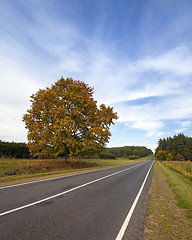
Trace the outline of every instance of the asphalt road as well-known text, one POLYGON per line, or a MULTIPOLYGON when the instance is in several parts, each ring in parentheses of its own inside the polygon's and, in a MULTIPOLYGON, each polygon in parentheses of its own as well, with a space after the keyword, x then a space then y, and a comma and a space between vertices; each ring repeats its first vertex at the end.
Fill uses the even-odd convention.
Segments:
POLYGON ((3 188, 0 188, 0 239, 19 240, 57 239, 76 240, 115 240, 126 218, 138 195, 139 189, 141 194, 126 229, 123 234, 123 238, 118 238, 118 240, 123 239, 142 239, 143 231, 143 225, 147 208, 148 192, 150 187, 152 176, 152 169, 153 157, 148 160, 143 162, 126 165, 93 172, 56 178, 48 181, 40 181, 3 188))

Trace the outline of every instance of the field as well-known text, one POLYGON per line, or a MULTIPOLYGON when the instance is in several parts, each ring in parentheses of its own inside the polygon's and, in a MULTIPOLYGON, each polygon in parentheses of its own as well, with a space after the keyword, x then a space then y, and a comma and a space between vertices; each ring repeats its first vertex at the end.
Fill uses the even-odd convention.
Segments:
POLYGON ((70 174, 74 172, 79 172, 93 170, 110 167, 127 164, 148 159, 151 156, 143 158, 136 160, 130 160, 126 158, 110 159, 74 159, 69 162, 65 162, 64 159, 0 159, 0 185, 4 185, 8 183, 15 183, 25 181, 26 179, 30 180, 34 180, 44 177, 42 178, 52 177, 56 175, 63 175, 70 174))
POLYGON ((163 162, 164 165, 181 174, 182 174, 188 178, 192 180, 192 162, 185 162, 177 161, 174 161, 170 162, 163 162))

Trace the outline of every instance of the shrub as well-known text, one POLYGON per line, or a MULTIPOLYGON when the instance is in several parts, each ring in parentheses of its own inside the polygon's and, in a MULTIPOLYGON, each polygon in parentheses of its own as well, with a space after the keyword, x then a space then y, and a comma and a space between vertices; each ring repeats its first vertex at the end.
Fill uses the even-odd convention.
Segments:
POLYGON ((105 153, 101 152, 100 154, 99 152, 99 158, 102 159, 116 159, 116 156, 113 154, 109 153, 105 153))
POLYGON ((134 155, 130 155, 129 158, 130 160, 137 159, 138 159, 138 156, 134 155))

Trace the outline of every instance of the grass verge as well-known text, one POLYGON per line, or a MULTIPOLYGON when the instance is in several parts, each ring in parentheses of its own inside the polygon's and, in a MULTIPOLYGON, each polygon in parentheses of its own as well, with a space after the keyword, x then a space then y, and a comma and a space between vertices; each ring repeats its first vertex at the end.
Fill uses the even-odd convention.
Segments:
POLYGON ((163 163, 163 164, 175 171, 183 175, 191 180, 192 180, 192 164, 191 160, 190 162, 186 161, 185 162, 177 161, 166 161, 164 162, 163 163))
POLYGON ((192 202, 191 201, 192 188, 191 181, 182 175, 175 172, 159 162, 155 162, 152 185, 150 192, 148 211, 145 222, 145 228, 144 235, 145 239, 149 240, 154 239, 167 239, 165 240, 174 239, 191 239, 192 228, 191 209, 192 202))
POLYGON ((150 156, 148 157, 142 158, 135 160, 130 160, 125 158, 111 159, 74 159, 67 163, 62 159, 50 159, 46 160, 38 159, 0 159, 0 186, 8 185, 22 182, 35 180, 53 177, 77 173, 105 168, 111 167, 128 164, 139 161, 147 160, 150 156))
POLYGON ((172 170, 168 168, 163 164, 159 162, 158 163, 162 169, 167 179, 169 185, 175 194, 176 198, 178 201, 178 205, 183 208, 186 209, 187 217, 189 217, 191 220, 192 222, 192 181, 189 179, 188 179, 182 174, 175 172, 175 170, 172 170))

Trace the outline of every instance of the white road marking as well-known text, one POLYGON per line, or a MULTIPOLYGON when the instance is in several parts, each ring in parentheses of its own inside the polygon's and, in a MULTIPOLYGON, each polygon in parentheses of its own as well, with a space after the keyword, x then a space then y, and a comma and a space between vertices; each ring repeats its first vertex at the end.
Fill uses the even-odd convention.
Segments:
MULTIPOLYGON (((36 183, 41 182, 51 181, 52 180, 65 178, 73 176, 77 176, 90 173, 101 171, 103 171, 107 169, 116 168, 120 167, 118 166, 114 166, 116 167, 113 167, 101 169, 84 172, 68 175, 61 176, 55 177, 44 179, 37 180, 28 182, 20 183, 12 185, 11 185, 0 187, 0 190, 8 188, 17 187, 24 185, 32 184, 36 183)), ((143 161, 147 161, 151 159, 150 158, 146 160, 143 161)), ((133 163, 129 163, 131 164, 127 164, 130 165, 135 164, 133 163)))
POLYGON ((122 239, 127 228, 130 220, 135 208, 141 194, 147 179, 149 174, 154 162, 153 161, 147 173, 143 183, 133 203, 131 207, 131 208, 128 213, 120 230, 116 238, 116 240, 122 240, 122 239))
POLYGON ((21 210, 38 204, 49 200, 60 196, 68 193, 78 189, 82 188, 86 186, 102 180, 110 177, 121 173, 129 170, 130 169, 137 167, 145 163, 144 161, 143 163, 141 163, 135 166, 133 166, 129 168, 127 168, 123 170, 121 170, 117 172, 100 178, 89 182, 73 188, 71 189, 57 194, 40 200, 26 205, 24 205, 20 207, 13 209, 10 210, 5 212, 0 213, 0 216, 2 216, 21 210))
POLYGON ((24 185, 32 184, 40 182, 44 182, 53 180, 58 179, 66 178, 68 177, 81 175, 93 172, 102 171, 106 169, 97 169, 99 170, 88 171, 86 172, 85 170, 85 172, 73 174, 61 176, 49 178, 37 180, 27 182, 15 184, 6 186, 0 187, 0 190, 3 189, 15 187, 18 187, 24 185))

